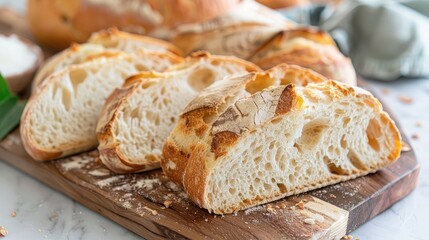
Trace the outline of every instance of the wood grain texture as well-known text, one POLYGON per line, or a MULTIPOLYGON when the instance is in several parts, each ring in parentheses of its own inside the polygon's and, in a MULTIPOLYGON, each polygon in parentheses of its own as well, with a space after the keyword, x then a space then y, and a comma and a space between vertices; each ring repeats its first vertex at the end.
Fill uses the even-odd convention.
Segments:
POLYGON ((373 174, 296 196, 289 197, 275 202, 230 215, 218 216, 210 214, 205 210, 198 207, 187 199, 186 194, 176 185, 165 177, 159 169, 145 173, 125 175, 115 175, 100 163, 97 150, 47 163, 35 162, 26 154, 21 144, 19 132, 15 131, 0 143, 0 158, 12 165, 90 208, 109 218, 143 237, 150 239, 199 239, 205 237, 211 239, 337 239, 374 217, 408 194, 415 188, 419 170, 413 151, 403 152, 400 159, 392 165, 373 174), (164 204, 171 200, 171 206, 167 209, 164 204), (304 204, 302 208, 298 207, 301 200, 304 204))

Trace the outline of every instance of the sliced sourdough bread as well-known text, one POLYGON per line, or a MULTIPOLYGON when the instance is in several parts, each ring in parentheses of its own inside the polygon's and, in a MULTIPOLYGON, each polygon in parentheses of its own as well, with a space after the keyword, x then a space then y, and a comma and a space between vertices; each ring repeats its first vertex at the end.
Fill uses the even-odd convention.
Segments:
POLYGON ((134 53, 138 50, 143 49, 148 52, 158 52, 167 53, 167 52, 178 55, 181 55, 181 51, 172 44, 162 40, 124 32, 119 31, 115 28, 110 29, 94 33, 88 41, 88 43, 80 44, 73 44, 68 48, 50 58, 39 70, 33 81, 33 90, 45 79, 51 74, 73 64, 79 64, 86 60, 89 56, 107 51, 122 51, 128 53, 134 53))
POLYGON ((185 63, 172 66, 169 71, 162 73, 148 72, 139 74, 128 79, 122 89, 117 89, 108 99, 102 111, 97 127, 97 136, 99 143, 100 160, 113 171, 119 173, 139 172, 159 168, 159 164, 163 145, 170 132, 176 123, 178 116, 190 100, 197 96, 200 91, 214 82, 235 74, 242 74, 261 70, 251 63, 234 57, 212 56, 207 53, 199 52, 186 59, 185 63))
POLYGON ((381 104, 367 91, 341 83, 325 79, 317 74, 298 67, 280 65, 264 73, 252 73, 245 76, 218 81, 206 89, 186 107, 177 124, 167 140, 163 150, 162 167, 167 176, 181 184, 191 199, 200 206, 218 214, 230 213, 288 196, 361 176, 375 171, 393 162, 399 157, 401 146, 400 135, 394 123, 382 109, 381 104))
POLYGON ((147 53, 141 52, 137 54, 128 55, 124 53, 105 56, 101 55, 91 61, 73 65, 51 75, 37 91, 29 99, 22 116, 20 130, 24 146, 29 155, 38 160, 48 160, 61 157, 96 147, 97 143, 95 130, 99 115, 106 99, 115 88, 122 86, 126 78, 138 72, 151 69, 162 71, 172 64, 182 61, 167 54, 159 53, 147 53))

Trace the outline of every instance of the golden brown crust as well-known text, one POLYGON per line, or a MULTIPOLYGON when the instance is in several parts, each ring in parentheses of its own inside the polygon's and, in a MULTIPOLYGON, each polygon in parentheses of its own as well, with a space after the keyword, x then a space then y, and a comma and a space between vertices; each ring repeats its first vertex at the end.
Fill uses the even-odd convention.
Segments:
POLYGON ((84 42, 89 37, 91 33, 117 25, 119 29, 153 36, 164 37, 169 37, 172 28, 184 23, 189 23, 202 22, 218 16, 226 12, 237 5, 240 0, 219 0, 215 1, 209 0, 168 0, 164 1, 148 0, 104 1, 79 0, 69 1, 45 0, 29 0, 27 4, 27 12, 31 29, 34 34, 40 43, 47 46, 58 50, 66 48, 72 42, 84 42))
POLYGON ((127 39, 147 43, 151 45, 157 45, 169 51, 170 52, 179 56, 182 55, 182 51, 174 45, 166 41, 154 38, 130 33, 122 31, 119 31, 116 27, 112 27, 105 30, 100 31, 93 34, 91 36, 88 40, 89 43, 95 43, 100 44, 106 47, 114 47, 119 39, 127 39))

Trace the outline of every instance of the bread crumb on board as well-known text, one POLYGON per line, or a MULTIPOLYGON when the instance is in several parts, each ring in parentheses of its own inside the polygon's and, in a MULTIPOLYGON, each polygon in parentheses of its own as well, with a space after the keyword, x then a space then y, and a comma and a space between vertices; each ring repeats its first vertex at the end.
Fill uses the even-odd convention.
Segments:
POLYGON ((316 223, 315 219, 311 218, 306 218, 305 220, 304 218, 304 223, 311 225, 312 225, 316 223))
POLYGON ((414 100, 410 97, 404 95, 400 95, 402 96, 399 96, 399 100, 402 102, 407 104, 411 104, 413 101, 414 100))
POLYGON ((8 235, 9 232, 2 226, 0 226, 0 237, 6 237, 4 236, 8 235))
POLYGON ((401 150, 402 152, 406 152, 411 151, 411 148, 408 143, 407 143, 403 141, 401 143, 401 150))
POLYGON ((301 201, 296 204, 296 205, 299 209, 304 210, 305 208, 305 204, 301 199, 301 201))
POLYGON ((11 212, 11 217, 16 217, 17 216, 17 212, 15 210, 11 212))
POLYGON ((150 212, 151 212, 151 214, 155 216, 159 214, 158 213, 157 211, 146 206, 143 208, 147 210, 150 212))
POLYGON ((165 200, 167 201, 163 201, 165 202, 163 203, 166 208, 169 208, 173 202, 170 200, 165 200))

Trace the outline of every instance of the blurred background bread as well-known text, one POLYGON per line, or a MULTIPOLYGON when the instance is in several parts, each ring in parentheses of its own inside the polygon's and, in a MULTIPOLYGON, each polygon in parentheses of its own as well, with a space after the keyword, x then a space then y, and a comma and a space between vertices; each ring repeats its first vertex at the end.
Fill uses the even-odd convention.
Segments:
POLYGON ((263 4, 268 7, 275 9, 285 8, 299 6, 304 5, 309 3, 309 1, 307 0, 256 0, 260 3, 263 4))
POLYGON ((124 1, 116 0, 108 0, 104 1, 96 0, 28 0, 27 7, 27 14, 32 32, 40 43, 51 48, 58 50, 63 49, 69 46, 71 42, 85 42, 92 32, 110 27, 115 26, 121 30, 153 36, 161 38, 166 38, 170 33, 170 29, 180 24, 202 22, 218 16, 226 12, 233 7, 238 4, 240 0, 131 0, 124 1))

